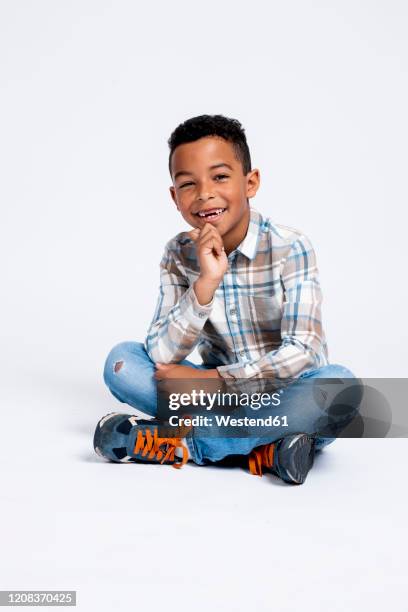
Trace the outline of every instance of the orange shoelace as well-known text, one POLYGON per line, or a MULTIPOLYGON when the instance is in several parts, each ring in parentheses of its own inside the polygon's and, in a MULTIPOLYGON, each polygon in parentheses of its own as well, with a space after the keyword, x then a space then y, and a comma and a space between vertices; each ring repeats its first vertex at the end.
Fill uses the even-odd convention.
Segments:
POLYGON ((274 443, 270 443, 253 449, 249 456, 249 470, 252 475, 257 475, 262 477, 263 474, 262 467, 272 468, 273 464, 275 445, 274 443))
POLYGON ((154 430, 154 435, 147 427, 145 434, 144 436, 141 430, 138 431, 134 452, 136 455, 140 452, 142 456, 151 459, 156 458, 162 465, 166 460, 175 461, 175 454, 176 448, 183 448, 183 457, 181 462, 173 463, 172 466, 178 469, 182 467, 188 460, 188 450, 183 444, 181 438, 159 438, 158 436, 157 429, 154 430), (168 448, 165 450, 160 448, 164 445, 168 448))

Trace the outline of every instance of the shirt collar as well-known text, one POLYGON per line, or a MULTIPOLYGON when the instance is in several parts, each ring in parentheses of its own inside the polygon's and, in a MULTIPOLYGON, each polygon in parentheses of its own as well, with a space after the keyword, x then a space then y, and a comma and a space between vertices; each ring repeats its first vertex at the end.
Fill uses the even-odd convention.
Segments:
POLYGON ((247 233, 244 239, 236 249, 252 261, 256 255, 259 242, 261 236, 263 221, 262 215, 254 208, 250 206, 250 218, 247 233))

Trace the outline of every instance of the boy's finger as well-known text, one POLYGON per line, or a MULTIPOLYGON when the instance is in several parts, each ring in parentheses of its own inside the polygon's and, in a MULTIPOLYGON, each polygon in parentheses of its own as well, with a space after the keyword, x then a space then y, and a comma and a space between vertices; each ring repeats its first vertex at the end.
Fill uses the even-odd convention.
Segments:
POLYGON ((219 233, 213 225, 209 223, 206 223, 201 230, 200 237, 210 234, 215 235, 220 235, 219 233))
POLYGON ((220 234, 216 226, 215 226, 211 223, 207 222, 204 226, 204 228, 209 228, 211 231, 220 236, 220 234))
POLYGON ((201 231, 201 234, 206 234, 209 232, 220 237, 219 231, 218 231, 216 227, 209 223, 206 223, 201 231))
POLYGON ((222 247, 223 243, 223 242, 222 238, 219 233, 215 228, 210 227, 209 229, 205 230, 202 231, 198 241, 199 244, 202 240, 206 240, 211 236, 214 240, 219 242, 222 247))
POLYGON ((217 238, 212 235, 211 235, 202 241, 200 239, 200 247, 205 246, 209 246, 207 245, 212 244, 214 248, 217 248, 221 250, 223 246, 223 244, 222 240, 217 238))
POLYGON ((210 248, 214 249, 216 252, 220 254, 221 253, 222 245, 217 241, 212 238, 208 239, 210 240, 205 241, 202 245, 203 247, 210 248))
POLYGON ((193 241, 196 241, 200 235, 200 229, 196 228, 188 232, 188 234, 193 241))

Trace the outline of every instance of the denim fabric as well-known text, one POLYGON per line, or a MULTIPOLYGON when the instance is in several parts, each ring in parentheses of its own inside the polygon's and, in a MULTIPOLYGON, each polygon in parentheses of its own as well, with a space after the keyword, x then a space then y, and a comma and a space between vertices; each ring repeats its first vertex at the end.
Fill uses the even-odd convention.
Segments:
MULTIPOLYGON (((305 387, 295 382, 284 389, 279 410, 274 406, 274 415, 286 415, 291 427, 277 426, 263 433, 262 437, 252 436, 244 438, 220 438, 206 434, 205 428, 194 428, 194 437, 188 437, 187 442, 192 460, 200 466, 213 461, 218 461, 229 455, 247 455, 257 446, 276 441, 284 436, 297 432, 314 433, 316 424, 322 415, 322 410, 313 395, 305 393, 305 387)), ((157 409, 157 384, 154 377, 155 365, 149 357, 142 342, 126 341, 114 346, 106 359, 103 375, 105 383, 113 395, 120 401, 129 405, 151 417, 155 417, 157 409)), ((354 373, 339 364, 330 364, 313 370, 306 371, 297 379, 338 378, 355 378, 354 373)), ((320 450, 324 447, 333 442, 335 437, 317 437, 316 450, 320 450)), ((213 368, 217 365, 198 365, 186 360, 178 363, 200 369, 213 368)), ((258 411, 251 416, 261 416, 258 411)))

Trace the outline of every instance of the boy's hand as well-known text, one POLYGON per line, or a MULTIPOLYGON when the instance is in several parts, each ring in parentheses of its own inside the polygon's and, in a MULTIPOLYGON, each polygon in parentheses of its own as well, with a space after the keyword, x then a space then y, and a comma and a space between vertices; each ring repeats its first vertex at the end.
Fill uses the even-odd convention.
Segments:
POLYGON ((216 228, 210 223, 206 223, 202 229, 196 228, 187 233, 196 244, 197 253, 200 266, 200 276, 202 280, 214 285, 218 285, 221 281, 228 268, 228 260, 225 252, 222 238, 216 228))
POLYGON ((218 373, 217 369, 201 370, 188 366, 177 364, 166 364, 156 363, 156 368, 155 377, 159 382, 161 392, 169 395, 173 393, 186 393, 191 395, 192 391, 198 391, 201 389, 207 393, 215 393, 222 390, 225 382, 218 373))
POLYGON ((156 363, 156 370, 154 376, 157 380, 177 378, 175 379, 187 379, 194 378, 198 379, 211 378, 221 378, 216 368, 204 370, 198 369, 188 366, 177 364, 166 364, 156 363))

